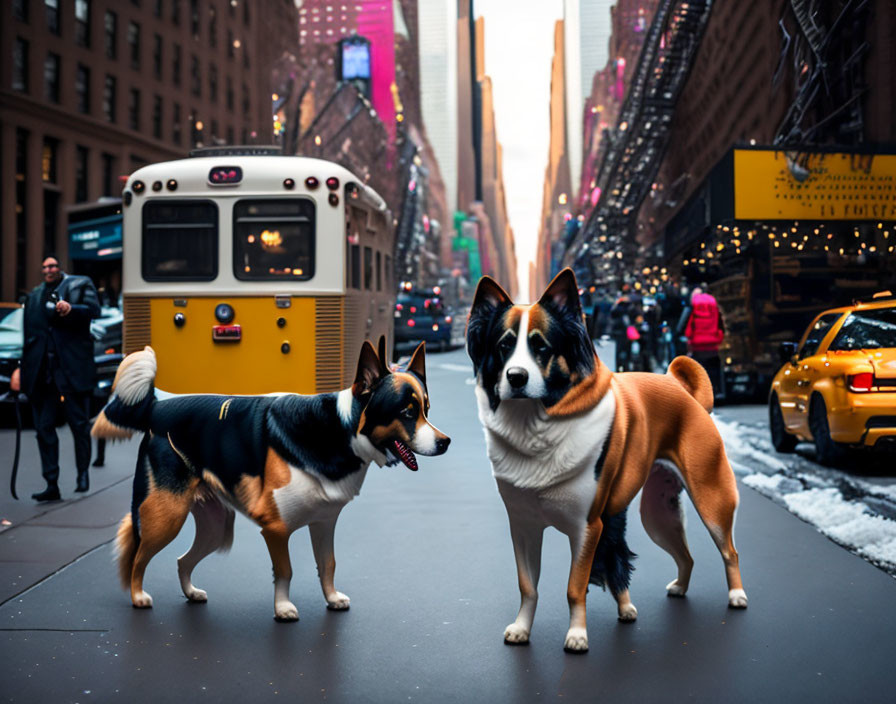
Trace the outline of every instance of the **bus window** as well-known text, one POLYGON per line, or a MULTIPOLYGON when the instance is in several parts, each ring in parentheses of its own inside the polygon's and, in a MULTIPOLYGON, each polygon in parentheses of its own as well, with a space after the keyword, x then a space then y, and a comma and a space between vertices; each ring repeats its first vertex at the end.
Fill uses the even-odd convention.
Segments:
POLYGON ((373 261, 372 248, 368 246, 364 246, 364 290, 372 290, 373 261))
POLYGON ((381 252, 377 251, 376 254, 376 291, 382 291, 382 261, 381 252))
POLYGON ((315 216, 314 202, 309 199, 276 199, 242 200, 235 203, 233 216, 234 250, 234 275, 241 280, 308 280, 314 276, 315 240, 314 236, 315 216))
POLYGON ((351 287, 355 289, 361 289, 360 257, 360 246, 356 244, 351 244, 351 287))
POLYGON ((206 200, 150 200, 143 205, 142 250, 142 276, 145 281, 209 281, 217 278, 218 245, 218 210, 214 202, 206 200))

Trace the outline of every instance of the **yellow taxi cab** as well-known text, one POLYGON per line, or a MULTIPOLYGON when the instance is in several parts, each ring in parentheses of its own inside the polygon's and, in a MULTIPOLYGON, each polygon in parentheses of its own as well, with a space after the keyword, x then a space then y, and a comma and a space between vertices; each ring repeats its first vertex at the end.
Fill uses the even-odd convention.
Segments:
POLYGON ((896 439, 896 297, 887 291, 873 295, 872 299, 825 311, 815 318, 804 333, 799 344, 783 343, 780 349, 783 365, 773 379, 769 399, 769 414, 772 443, 778 452, 791 452, 799 441, 811 441, 815 443, 817 459, 824 464, 835 464, 844 459, 850 447, 859 446, 871 447, 883 439, 896 439))

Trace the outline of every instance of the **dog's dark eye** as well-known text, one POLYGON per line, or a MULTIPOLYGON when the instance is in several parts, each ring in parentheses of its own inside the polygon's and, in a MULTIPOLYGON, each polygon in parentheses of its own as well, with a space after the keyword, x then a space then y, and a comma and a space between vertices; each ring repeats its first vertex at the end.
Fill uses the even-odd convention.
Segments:
POLYGON ((498 347, 499 353, 505 357, 509 356, 514 351, 516 340, 516 336, 511 333, 507 333, 498 341, 498 347))
POLYGON ((529 338, 530 347, 533 353, 537 355, 547 350, 549 346, 544 337, 536 333, 529 338))
POLYGON ((415 410, 411 407, 407 407, 400 413, 401 417, 410 420, 414 419, 416 416, 415 410))

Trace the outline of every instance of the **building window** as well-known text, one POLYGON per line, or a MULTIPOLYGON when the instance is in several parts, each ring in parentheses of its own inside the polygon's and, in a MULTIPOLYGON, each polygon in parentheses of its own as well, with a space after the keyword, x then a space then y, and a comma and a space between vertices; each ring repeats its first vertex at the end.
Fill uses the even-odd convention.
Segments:
POLYGON ((75 177, 76 181, 75 188, 75 198, 76 202, 86 202, 88 199, 88 149, 80 145, 76 145, 75 164, 75 177))
POLYGON ((90 69, 79 63, 76 70, 75 85, 77 111, 83 114, 90 114, 90 69))
POLYGON ((140 26, 132 21, 128 28, 128 42, 130 49, 130 57, 131 67, 135 69, 140 69, 140 26))
POLYGON ((175 144, 181 144, 182 137, 181 114, 181 107, 179 103, 173 103, 173 110, 172 133, 172 139, 175 144))
POLYGON ((244 116, 248 116, 250 109, 250 104, 249 93, 247 85, 244 83, 242 86, 242 111, 244 116))
POLYGON ((201 97, 201 80, 200 63, 198 57, 191 55, 191 91, 194 96, 201 97))
POLYGON ((198 38, 200 33, 200 26, 199 5, 198 0, 190 0, 190 12, 191 32, 194 38, 198 38))
POLYGON ((248 26, 250 25, 250 21, 249 2, 243 2, 243 20, 245 25, 248 26))
POLYGON ((122 190, 118 187, 115 169, 115 156, 104 153, 101 155, 102 163, 102 183, 103 191, 102 195, 107 196, 114 196, 122 190))
POLYGON ((75 0, 75 40, 77 45, 84 47, 90 47, 90 0, 75 0))
POLYGON ((227 144, 234 145, 234 130, 232 126, 227 126, 227 132, 226 136, 227 144))
POLYGON ((128 119, 128 124, 131 130, 139 131, 140 127, 140 90, 131 88, 129 92, 128 119))
POLYGON ((153 14, 155 17, 160 18, 163 16, 163 0, 154 0, 153 7, 153 14))
POLYGON ((155 94, 153 102, 152 120, 153 128, 153 136, 158 139, 162 139, 162 98, 155 94))
POLYGON ((191 147, 199 147, 203 145, 203 131, 204 125, 195 109, 192 109, 188 118, 190 123, 191 135, 191 147))
POLYGON ((58 35, 60 34, 59 10, 59 0, 44 0, 46 18, 48 30, 53 34, 58 35))
POLYGON ((234 107, 234 93, 231 76, 227 76, 226 81, 226 105, 228 109, 232 110, 234 107))
POLYGON ((13 50, 13 63, 12 90, 25 93, 28 93, 29 46, 27 41, 17 36, 16 38, 13 50))
POLYGON ((48 137, 44 137, 42 152, 42 162, 41 166, 42 172, 42 180, 47 183, 58 183, 58 174, 57 170, 58 162, 58 151, 59 141, 53 138, 48 137))
POLYGON ((59 103, 59 81, 60 59, 59 55, 49 52, 46 58, 44 66, 44 97, 48 102, 59 103))
POLYGON ((14 19, 24 22, 28 22, 29 16, 29 4, 28 0, 13 0, 13 15, 14 19))
POLYGON ((212 47, 216 47, 217 37, 217 19, 215 7, 211 7, 209 11, 210 12, 209 25, 209 45, 212 47))
POLYGON ((116 78, 106 74, 104 85, 103 98, 103 115, 106 121, 111 122, 115 122, 116 116, 116 78))
POLYGON ((173 61, 172 68, 172 77, 174 84, 179 86, 181 83, 181 47, 178 45, 174 45, 173 61))
POLYGON ((229 28, 227 31, 227 54, 229 58, 234 58, 234 37, 232 32, 229 28))
POLYGON ((15 288, 17 293, 25 291, 26 273, 27 209, 27 183, 28 147, 29 131, 17 127, 16 131, 15 156, 15 211, 16 215, 15 226, 16 230, 15 239, 16 245, 15 249, 16 255, 15 288))
POLYGON ((117 55, 117 15, 111 11, 106 11, 104 18, 104 44, 106 57, 110 59, 115 59, 117 55))
POLYGON ((171 11, 171 17, 172 21, 175 25, 179 25, 180 19, 180 0, 172 0, 171 11))
POLYGON ((154 36, 153 45, 153 69, 155 78, 162 80, 163 49, 162 38, 157 32, 154 36))
POLYGON ((219 126, 217 120, 212 119, 211 124, 211 143, 213 144, 217 142, 219 133, 219 126))
POLYGON ((210 100, 215 101, 217 100, 217 91, 218 77, 216 65, 211 65, 209 68, 209 96, 210 100))

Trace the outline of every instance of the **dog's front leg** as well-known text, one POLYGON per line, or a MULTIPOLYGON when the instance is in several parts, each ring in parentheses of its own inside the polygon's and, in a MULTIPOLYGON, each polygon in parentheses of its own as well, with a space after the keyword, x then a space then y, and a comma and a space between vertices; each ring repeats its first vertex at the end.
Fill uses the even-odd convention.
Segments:
POLYGON ((528 643, 538 599, 537 587, 540 574, 542 547, 544 527, 529 520, 521 519, 510 515, 510 527, 518 573, 518 579, 521 598, 521 604, 516 620, 505 629, 504 636, 505 644, 521 644, 528 643))
POLYGON ((594 553, 602 531, 602 521, 598 518, 588 525, 581 535, 570 535, 571 565, 567 596, 570 610, 570 624, 563 648, 569 652, 584 652, 588 650, 586 611, 586 597, 594 553))
POLYGON ((274 597, 275 619, 279 621, 295 621, 299 619, 297 608, 289 599, 289 588, 292 575, 291 564, 288 549, 289 530, 266 527, 262 529, 262 534, 266 542, 272 561, 274 577, 275 592, 274 597))
POLYGON ((317 566, 321 587, 327 603, 327 608, 333 610, 347 610, 351 604, 348 596, 336 590, 334 584, 335 564, 334 541, 335 526, 339 514, 328 520, 309 524, 309 531, 313 550, 317 566))

